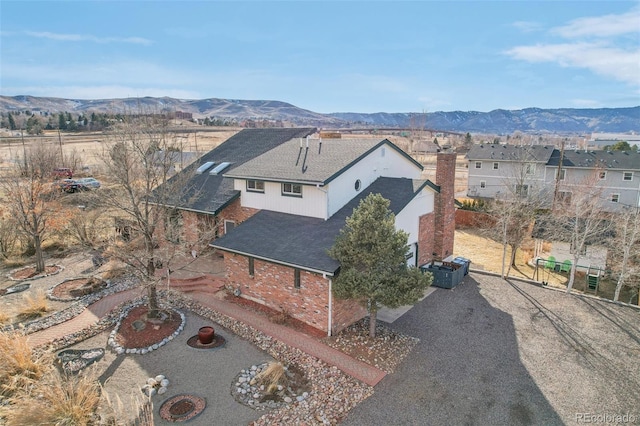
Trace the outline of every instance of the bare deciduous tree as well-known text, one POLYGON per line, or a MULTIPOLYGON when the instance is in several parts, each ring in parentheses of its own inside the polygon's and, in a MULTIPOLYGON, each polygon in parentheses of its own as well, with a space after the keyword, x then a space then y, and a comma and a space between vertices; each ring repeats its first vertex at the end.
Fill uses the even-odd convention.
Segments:
POLYGON ((612 253, 611 258, 615 259, 613 266, 618 275, 613 301, 618 301, 623 286, 631 284, 636 284, 640 279, 640 251, 638 247, 640 243, 640 211, 636 208, 629 208, 616 215, 615 219, 616 227, 616 236, 611 245, 612 253))
POLYGON ((102 157, 103 166, 110 179, 116 183, 116 188, 100 190, 99 204, 115 212, 115 218, 124 231, 120 238, 113 238, 107 253, 133 268, 147 289, 149 316, 158 316, 159 308, 156 286, 160 279, 154 275, 159 266, 168 267, 178 247, 173 244, 169 244, 165 236, 164 229, 168 212, 180 205, 185 181, 176 177, 169 181, 172 165, 171 156, 161 154, 175 151, 178 145, 168 128, 168 121, 154 114, 140 114, 135 116, 126 116, 123 121, 114 127, 102 157))
POLYGON ((578 263, 581 257, 586 253, 587 245, 605 244, 612 226, 612 222, 607 214, 602 211, 602 190, 597 184, 598 171, 570 185, 570 196, 556 203, 553 213, 554 226, 553 231, 558 240, 569 242, 573 258, 567 286, 567 293, 571 292, 575 279, 578 263))
POLYGON ((58 163, 58 152, 49 146, 35 145, 24 152, 24 158, 16 163, 16 167, 3 177, 2 186, 5 197, 5 203, 10 219, 15 225, 15 231, 25 237, 35 250, 36 272, 44 272, 45 266, 42 245, 48 234, 50 221, 57 213, 56 197, 61 193, 60 189, 50 182, 53 165, 58 163))

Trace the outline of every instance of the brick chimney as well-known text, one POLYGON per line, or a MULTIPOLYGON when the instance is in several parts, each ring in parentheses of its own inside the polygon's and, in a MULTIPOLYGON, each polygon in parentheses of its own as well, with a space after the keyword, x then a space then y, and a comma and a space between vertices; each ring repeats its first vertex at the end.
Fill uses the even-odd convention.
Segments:
POLYGON ((436 172, 435 182, 440 188, 440 192, 435 195, 434 206, 434 234, 433 252, 435 258, 444 259, 453 254, 455 230, 455 170, 457 153, 450 149, 445 149, 437 153, 436 172))

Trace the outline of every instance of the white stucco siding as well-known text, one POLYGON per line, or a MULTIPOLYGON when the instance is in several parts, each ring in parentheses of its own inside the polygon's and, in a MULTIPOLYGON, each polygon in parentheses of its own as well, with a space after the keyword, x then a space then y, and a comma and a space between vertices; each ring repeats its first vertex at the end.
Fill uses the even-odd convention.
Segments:
POLYGON ((403 230, 409 234, 408 243, 412 244, 417 242, 419 237, 419 217, 424 215, 433 211, 434 199, 434 195, 432 191, 424 189, 405 206, 405 208, 396 215, 395 225, 396 229, 403 230))
POLYGON ((322 190, 310 185, 302 185, 302 197, 288 196, 282 194, 282 184, 279 182, 264 182, 264 193, 248 191, 246 189, 246 181, 242 179, 234 179, 234 189, 242 191, 241 198, 241 203, 243 207, 274 211, 311 217, 326 219, 327 208, 326 193, 322 190))
POLYGON ((362 159, 329 183, 325 188, 328 192, 328 214, 331 216, 372 183, 379 177, 392 177, 401 178, 420 179, 421 175, 421 170, 413 163, 394 149, 389 146, 383 145, 362 159), (356 181, 360 179, 360 188, 356 191, 356 181))

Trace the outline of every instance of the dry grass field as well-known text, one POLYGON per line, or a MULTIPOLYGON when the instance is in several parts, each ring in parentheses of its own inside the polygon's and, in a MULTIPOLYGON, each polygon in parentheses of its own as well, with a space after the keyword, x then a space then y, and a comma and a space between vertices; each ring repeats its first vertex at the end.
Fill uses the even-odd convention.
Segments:
MULTIPOLYGON (((22 139, 17 132, 0 131, 0 168, 9 168, 17 158, 22 158, 23 149, 36 144, 46 144, 62 151, 65 159, 74 158, 78 159, 80 167, 88 167, 93 170, 100 163, 99 159, 103 152, 108 136, 101 132, 65 133, 58 135, 58 131, 47 131, 43 136, 24 136, 24 148, 22 139)), ((237 133, 242 129, 229 127, 215 128, 211 127, 175 126, 173 133, 176 145, 181 147, 186 152, 194 152, 205 153, 237 133)))

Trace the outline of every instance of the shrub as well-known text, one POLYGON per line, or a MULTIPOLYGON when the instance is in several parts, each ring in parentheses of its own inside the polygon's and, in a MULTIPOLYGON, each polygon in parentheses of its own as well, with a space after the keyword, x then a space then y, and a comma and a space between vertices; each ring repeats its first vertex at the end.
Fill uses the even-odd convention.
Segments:
POLYGON ((51 369, 49 374, 37 383, 33 392, 10 399, 11 404, 6 407, 4 414, 7 426, 20 425, 49 425, 53 426, 64 425, 86 425, 91 424, 100 399, 100 388, 94 374, 89 373, 76 376, 60 374, 57 370, 51 369))
POLYGON ((256 376, 256 380, 261 384, 264 385, 267 394, 273 394, 277 389, 278 385, 286 385, 287 378, 285 373, 285 369, 282 363, 278 362, 271 362, 256 376))
POLYGON ((29 320, 41 317, 50 310, 48 302, 45 293, 42 291, 37 291, 34 296, 28 295, 24 295, 24 306, 18 314, 18 320, 21 321, 29 320))
POLYGON ((0 331, 0 395, 7 396, 11 396, 29 389, 47 373, 52 367, 50 355, 45 355, 39 356, 35 354, 27 342, 27 337, 18 332, 12 331, 0 331))

